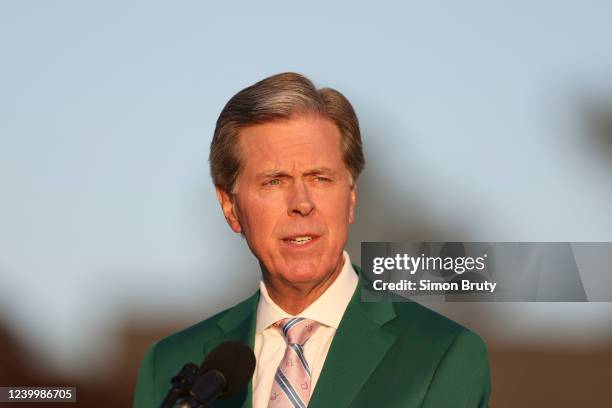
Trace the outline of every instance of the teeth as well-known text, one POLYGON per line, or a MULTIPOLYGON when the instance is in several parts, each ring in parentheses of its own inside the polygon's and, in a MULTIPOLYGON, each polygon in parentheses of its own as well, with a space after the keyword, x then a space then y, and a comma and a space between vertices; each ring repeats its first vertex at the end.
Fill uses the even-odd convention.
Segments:
POLYGON ((305 237, 297 237, 293 239, 290 240, 290 242, 298 244, 304 244, 312 240, 312 237, 308 236, 303 236, 305 237))

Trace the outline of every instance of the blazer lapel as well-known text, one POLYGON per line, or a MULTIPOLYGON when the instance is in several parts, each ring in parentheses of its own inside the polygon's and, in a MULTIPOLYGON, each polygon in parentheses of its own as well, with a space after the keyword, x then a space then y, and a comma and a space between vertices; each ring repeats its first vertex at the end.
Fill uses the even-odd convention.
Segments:
POLYGON ((394 342, 396 337, 392 334, 385 332, 380 326, 396 317, 392 303, 361 303, 361 282, 347 308, 332 342, 321 373, 309 404, 309 408, 332 407, 348 407, 394 342))
MULTIPOLYGON (((217 323, 218 328, 221 330, 222 334, 205 343, 204 350, 206 354, 225 341, 237 341, 247 344, 252 350, 254 347, 255 327, 256 319, 256 311, 259 298, 259 290, 253 295, 244 301, 228 311, 217 323)), ((212 407, 227 408, 252 408, 252 381, 249 381, 247 388, 242 392, 229 399, 215 401, 212 407)))

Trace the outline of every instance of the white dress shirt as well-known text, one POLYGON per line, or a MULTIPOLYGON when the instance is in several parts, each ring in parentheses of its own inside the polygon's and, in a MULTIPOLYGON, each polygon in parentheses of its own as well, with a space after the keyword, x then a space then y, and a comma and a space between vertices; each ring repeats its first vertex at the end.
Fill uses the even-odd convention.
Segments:
MULTIPOLYGON (((319 298, 298 315, 319 322, 321 325, 305 344, 304 353, 311 370, 311 389, 314 390, 333 338, 347 306, 358 284, 358 277, 352 267, 348 253, 343 251, 344 265, 339 275, 335 280, 319 298)), ((252 382, 253 388, 253 408, 267 408, 274 378, 277 368, 284 355, 286 344, 285 340, 279 331, 271 325, 281 319, 294 316, 281 309, 269 296, 263 281, 260 281, 260 297, 257 309, 254 351, 256 358, 256 366, 252 382)))

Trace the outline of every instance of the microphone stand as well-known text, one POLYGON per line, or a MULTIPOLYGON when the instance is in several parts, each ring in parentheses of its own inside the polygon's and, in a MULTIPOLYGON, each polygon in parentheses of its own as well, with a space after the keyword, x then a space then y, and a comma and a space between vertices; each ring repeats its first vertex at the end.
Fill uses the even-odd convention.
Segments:
POLYGON ((217 399, 225 390, 227 386, 227 381, 224 375, 220 371, 212 369, 206 372, 196 379, 184 401, 178 406, 181 408, 199 408, 217 399))
POLYGON ((171 387, 161 405, 161 408, 172 408, 178 399, 182 397, 189 392, 191 385, 196 379, 198 372, 198 367, 192 363, 186 363, 176 376, 171 379, 171 387))

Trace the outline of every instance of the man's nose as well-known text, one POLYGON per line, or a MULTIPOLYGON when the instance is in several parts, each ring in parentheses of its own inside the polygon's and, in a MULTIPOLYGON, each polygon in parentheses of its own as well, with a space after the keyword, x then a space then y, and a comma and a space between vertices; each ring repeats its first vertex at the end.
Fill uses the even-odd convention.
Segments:
POLYGON ((288 215, 292 216, 295 215, 307 216, 316 208, 310 194, 308 187, 304 181, 298 181, 293 184, 288 193, 289 194, 288 201, 288 215))

